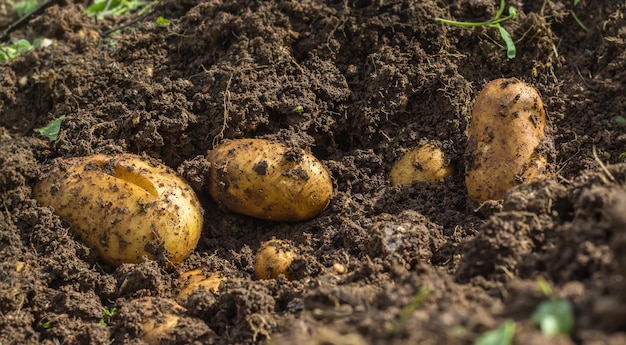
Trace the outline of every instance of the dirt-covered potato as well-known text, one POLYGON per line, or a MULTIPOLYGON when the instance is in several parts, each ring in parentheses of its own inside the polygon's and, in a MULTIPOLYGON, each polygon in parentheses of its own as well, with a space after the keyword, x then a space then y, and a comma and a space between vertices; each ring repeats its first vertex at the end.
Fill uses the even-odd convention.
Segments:
POLYGON ((208 292, 210 291, 217 294, 220 283, 226 279, 219 273, 215 272, 211 274, 205 274, 201 268, 197 268, 183 273, 179 279, 181 284, 181 288, 177 296, 179 298, 184 298, 190 295, 195 291, 202 289, 208 292))
POLYGON ((159 344, 163 343, 163 338, 169 337, 179 323, 180 318, 179 314, 183 313, 185 309, 173 300, 150 297, 146 297, 130 302, 137 306, 141 314, 141 337, 143 341, 150 345, 159 344))
POLYGON ((536 150, 545 136, 546 115, 543 103, 537 91, 531 86, 515 78, 493 80, 487 84, 478 96, 475 102, 468 131, 468 142, 465 153, 466 169, 466 184, 469 195, 479 202, 501 199, 509 189, 517 185, 537 181, 547 175, 547 159, 536 150))
POLYGON ((329 203, 332 192, 332 181, 326 169, 313 155, 299 148, 291 148, 281 143, 260 139, 239 139, 225 142, 208 153, 207 160, 212 164, 209 180, 209 192, 214 199, 232 211, 254 217, 276 221, 298 221, 310 219, 320 214, 329 203))
POLYGON ((441 148, 433 144, 424 144, 408 152, 399 160, 395 163, 390 172, 390 181, 392 186, 410 184, 415 181, 426 182, 435 182, 442 181, 453 173, 453 169, 441 148))
POLYGON ((282 240, 273 239, 263 243, 255 255, 254 269, 256 276, 260 279, 272 279, 276 278, 280 275, 283 275, 290 280, 289 269, 293 261, 298 256, 290 244, 282 240))
POLYGON ((136 155, 123 154, 110 156, 102 155, 56 160, 51 168, 34 187, 34 196, 41 205, 52 207, 57 215, 69 223, 72 231, 88 246, 96 249, 103 261, 113 265, 141 262, 145 256, 152 260, 157 254, 166 256, 174 263, 180 262, 194 250, 202 229, 202 210, 196 195, 186 182, 165 165, 147 161, 136 155))

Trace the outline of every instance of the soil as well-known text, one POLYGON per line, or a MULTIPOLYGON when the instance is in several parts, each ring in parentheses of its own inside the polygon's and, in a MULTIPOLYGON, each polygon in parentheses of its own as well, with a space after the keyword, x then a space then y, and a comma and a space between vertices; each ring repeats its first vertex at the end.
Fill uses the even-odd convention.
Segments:
MULTIPOLYGON (((472 344, 478 336, 511 320, 516 323, 514 344, 626 344, 626 198, 625 129, 621 116, 626 118, 626 3, 617 0, 581 1, 574 10, 587 32, 573 19, 571 0, 506 1, 517 9, 518 17, 502 24, 515 40, 517 57, 509 60, 496 28, 461 28, 436 22, 435 17, 481 22, 496 14, 498 1, 477 0, 231 1, 172 0, 159 3, 146 16, 135 13, 95 20, 84 13, 85 4, 63 3, 53 6, 11 35, 12 39, 46 37, 54 42, 0 65, 0 344, 194 344, 472 344), (82 244, 63 220, 33 199, 32 188, 53 158, 126 152, 147 155, 178 171, 196 190, 205 212, 203 235, 194 253, 178 266, 155 261, 111 267, 100 262, 94 250, 82 244), (226 139, 255 137, 279 141, 311 151, 333 175, 334 191, 330 206, 316 219, 294 223, 274 223, 231 213, 213 201, 206 190, 207 152, 226 139), (466 131, 476 95, 488 81, 511 76, 533 85, 542 96, 548 116, 548 158, 555 177, 513 189, 503 199, 478 205, 467 194, 464 177, 466 131), (457 172, 445 181, 392 187, 387 180, 391 165, 409 150, 429 141, 447 152, 457 172), (571 335, 548 339, 530 318, 538 305, 547 299, 536 280, 544 279, 551 288, 551 297, 568 299, 574 307, 575 323, 571 335), (260 280, 254 276, 254 255, 262 242, 274 238, 287 241, 298 253, 287 278, 260 280), (207 272, 220 271, 226 278, 216 291, 202 289, 178 299, 181 273, 200 267, 207 272), (58 140, 52 142, 32 131, 65 114, 58 140), (155 335, 147 332, 146 319, 162 326, 168 314, 176 317, 174 330, 155 335), (171 20, 170 25, 155 25, 158 16, 171 20)), ((10 10, 0 16, 1 29, 16 19, 10 10)))

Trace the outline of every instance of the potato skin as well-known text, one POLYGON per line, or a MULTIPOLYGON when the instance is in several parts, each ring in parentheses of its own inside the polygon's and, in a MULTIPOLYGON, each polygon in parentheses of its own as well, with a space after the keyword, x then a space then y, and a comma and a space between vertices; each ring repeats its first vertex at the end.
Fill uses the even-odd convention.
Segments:
POLYGON ((260 139, 238 139, 224 142, 208 153, 207 159, 211 164, 209 183, 209 193, 219 203, 234 212, 258 218, 276 221, 300 221, 310 219, 320 214, 329 204, 332 191, 332 181, 326 169, 313 155, 298 148, 291 148, 281 143, 260 139))
POLYGON ((490 81, 478 95, 474 105, 471 122, 468 129, 468 142, 465 153, 466 169, 466 185, 469 196, 479 202, 502 199, 507 191, 516 185, 534 182, 547 176, 547 159, 536 150, 545 136, 546 115, 541 97, 533 87, 515 78, 507 78, 490 81))
POLYGON ((415 181, 435 183, 441 181, 453 174, 453 169, 447 160, 443 151, 435 145, 430 143, 419 146, 408 152, 399 160, 395 163, 390 172, 390 181, 392 186, 410 184, 415 181))
POLYGON ((273 239, 263 243, 255 255, 254 270, 258 279, 274 279, 283 274, 288 279, 292 278, 289 274, 289 269, 293 261, 298 256, 289 243, 282 240, 273 239))
POLYGON ((130 302, 138 307, 141 318, 141 339, 149 345, 157 345, 163 343, 162 339, 170 336, 178 325, 181 317, 179 316, 187 310, 172 300, 153 297, 144 297, 130 302))
POLYGON ((216 272, 207 275, 204 273, 202 268, 196 268, 182 274, 179 280, 181 284, 181 288, 177 296, 179 298, 186 298, 194 292, 203 288, 206 292, 210 291, 218 295, 219 291, 219 286, 222 281, 227 280, 220 273, 216 272))
POLYGON ((34 196, 41 205, 52 207, 59 216, 71 225, 71 229, 87 246, 95 248, 103 261, 115 266, 125 263, 139 263, 146 257, 152 260, 157 253, 166 254, 172 262, 179 263, 194 250, 202 230, 202 210, 196 195, 186 182, 165 165, 153 163, 131 153, 111 156, 101 155, 56 160, 52 167, 34 187, 34 196))

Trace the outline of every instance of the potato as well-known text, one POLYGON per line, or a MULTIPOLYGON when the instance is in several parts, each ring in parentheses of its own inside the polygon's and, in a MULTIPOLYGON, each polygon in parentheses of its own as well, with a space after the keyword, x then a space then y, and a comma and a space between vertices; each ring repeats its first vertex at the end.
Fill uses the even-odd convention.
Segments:
POLYGON ((320 214, 329 204, 332 191, 332 182, 329 174, 320 162, 312 155, 299 148, 291 148, 283 144, 261 139, 240 139, 224 142, 209 153, 206 158, 211 164, 209 183, 209 192, 212 197, 231 211, 258 218, 276 221, 300 221, 310 219, 320 214))
POLYGON ((52 167, 34 187, 34 196, 41 205, 52 207, 59 216, 70 224, 72 230, 87 246, 95 248, 103 261, 115 266, 125 263, 139 263, 145 258, 154 259, 156 254, 166 254, 173 263, 179 263, 195 249, 202 229, 202 210, 196 195, 186 182, 165 165, 149 162, 136 155, 122 154, 110 156, 102 155, 57 160, 52 167))
POLYGON ((293 261, 297 256, 290 244, 281 240, 273 239, 263 243, 257 252, 255 258, 254 269, 256 276, 260 279, 274 279, 283 274, 287 279, 291 279, 289 273, 289 269, 293 261))
POLYGON ((515 78, 495 80, 487 84, 477 97, 473 109, 471 122, 468 129, 468 142, 465 153, 466 167, 466 185, 469 196, 479 202, 502 199, 507 191, 517 185, 536 181, 547 176, 547 159, 536 150, 545 136, 546 113, 540 95, 533 87, 515 78))
POLYGON ((441 148, 433 144, 424 144, 406 153, 400 160, 395 163, 390 172, 390 181, 392 186, 410 184, 415 181, 426 182, 436 182, 441 181, 453 174, 453 169, 441 148))
POLYGON ((182 286, 177 296, 179 298, 184 298, 189 296, 195 291, 202 289, 208 292, 211 291, 216 294, 220 291, 218 290, 220 283, 226 279, 218 273, 214 273, 207 275, 203 272, 202 267, 183 273, 179 279, 182 286))
POLYGON ((141 337, 144 342, 151 345, 161 344, 163 338, 168 338, 179 323, 180 318, 179 314, 185 312, 184 308, 172 300, 152 297, 145 297, 130 302, 137 305, 141 315, 141 337))

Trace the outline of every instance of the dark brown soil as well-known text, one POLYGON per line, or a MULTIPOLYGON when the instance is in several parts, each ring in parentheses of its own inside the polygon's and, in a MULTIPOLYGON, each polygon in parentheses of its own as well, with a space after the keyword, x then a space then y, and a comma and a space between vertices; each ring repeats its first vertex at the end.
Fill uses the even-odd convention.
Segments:
MULTIPOLYGON (((535 280, 542 276, 552 287, 554 295, 573 302, 576 323, 571 336, 550 341, 559 344, 626 344, 626 166, 620 154, 626 150, 626 128, 614 118, 626 115, 626 3, 617 0, 583 1, 574 10, 589 31, 583 31, 570 14, 571 0, 506 1, 518 10, 520 16, 503 24, 517 43, 518 57, 508 60, 496 29, 448 27, 434 20, 435 16, 467 21, 488 20, 497 10, 497 0, 357 1, 266 1, 174 0, 161 2, 150 15, 139 19, 136 14, 97 21, 85 16, 82 4, 54 5, 11 38, 49 37, 55 42, 0 65, 0 344, 141 344, 143 321, 161 322, 168 311, 179 317, 177 327, 159 340, 164 344, 214 343, 219 344, 472 344, 477 336, 510 318, 516 322, 515 344, 544 344, 549 341, 529 319, 538 304, 546 299, 535 280), (172 267, 151 261, 114 268, 100 263, 95 251, 78 242, 65 222, 33 199, 32 188, 51 158, 122 152, 146 154, 179 171, 196 190, 205 210, 203 235, 195 252, 179 266, 172 267), (489 80, 514 76, 537 87, 545 103, 553 149, 548 153, 555 178, 514 189, 503 200, 479 206, 468 198, 464 183, 465 132, 476 95, 489 80), (270 138, 310 150, 330 171, 336 188, 330 205, 320 217, 301 223, 271 223, 228 212, 211 200, 204 186, 208 169, 204 155, 222 140, 246 137, 270 138), (391 166, 403 153, 423 142, 435 143, 451 156, 457 173, 444 183, 391 187, 387 178, 391 166), (273 238, 287 240, 300 254, 290 269, 293 279, 257 280, 253 270, 253 257, 261 242, 273 238), (182 272, 202 266, 227 276, 216 293, 200 291, 176 300, 182 272), (50 143, 32 130, 66 114, 58 141, 50 143), (172 20, 168 27, 155 26, 158 15, 172 20), (135 21, 104 38, 99 35, 135 21)), ((0 14, 1 30, 16 18, 0 14)))

